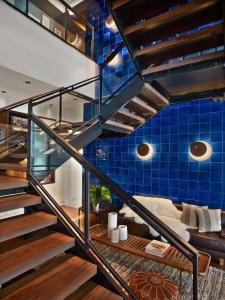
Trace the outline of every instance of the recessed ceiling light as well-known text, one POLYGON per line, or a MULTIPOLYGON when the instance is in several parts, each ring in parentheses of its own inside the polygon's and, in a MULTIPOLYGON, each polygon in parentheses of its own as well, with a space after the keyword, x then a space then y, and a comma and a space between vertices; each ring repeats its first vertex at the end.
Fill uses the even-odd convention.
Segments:
POLYGON ((31 84, 31 81, 25 81, 26 84, 31 84))
POLYGON ((3 90, 0 92, 6 94, 7 92, 3 90))

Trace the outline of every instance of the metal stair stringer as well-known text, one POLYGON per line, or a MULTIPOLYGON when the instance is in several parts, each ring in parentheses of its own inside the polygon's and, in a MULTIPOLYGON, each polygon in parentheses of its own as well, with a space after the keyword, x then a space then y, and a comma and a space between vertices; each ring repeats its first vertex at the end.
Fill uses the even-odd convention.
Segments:
POLYGON ((105 105, 102 110, 102 119, 103 123, 110 119, 116 112, 133 98, 137 95, 140 90, 144 87, 144 82, 140 77, 136 77, 121 93, 113 97, 109 103, 105 104, 105 105))

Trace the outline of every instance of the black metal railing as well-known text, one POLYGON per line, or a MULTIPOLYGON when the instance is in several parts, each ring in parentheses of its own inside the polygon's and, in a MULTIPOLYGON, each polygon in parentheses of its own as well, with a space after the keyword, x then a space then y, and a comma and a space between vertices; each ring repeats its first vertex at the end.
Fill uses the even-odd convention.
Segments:
POLYGON ((110 52, 103 63, 99 66, 100 80, 100 94, 99 99, 100 113, 102 116, 102 111, 105 104, 112 100, 114 96, 118 95, 122 90, 130 84, 135 77, 139 76, 137 68, 133 61, 133 60, 129 53, 125 44, 123 42, 114 50, 110 52), (126 55, 123 53, 126 52, 126 55))
MULTIPOLYGON (((40 26, 44 28, 54 35, 84 54, 92 59, 94 54, 94 27, 82 16, 73 8, 69 4, 62 0, 45 1, 31 0, 22 0, 13 2, 9 0, 3 0, 8 4, 35 22, 40 26)), ((86 11, 86 5, 84 4, 83 10, 86 11)))
MULTIPOLYGON (((118 185, 83 157, 74 147, 59 136, 51 129, 39 118, 32 113, 32 103, 30 103, 29 114, 29 135, 31 140, 31 122, 46 134, 48 138, 52 139, 57 145, 78 163, 81 165, 85 172, 86 179, 84 183, 85 195, 84 202, 85 212, 85 230, 83 234, 80 230, 74 223, 72 224, 67 215, 63 213, 64 222, 69 222, 69 226, 74 230, 88 250, 93 252, 94 254, 101 263, 115 279, 123 289, 135 299, 137 299, 133 292, 126 283, 115 271, 109 264, 107 261, 96 249, 90 238, 90 222, 88 213, 89 209, 89 186, 88 177, 89 175, 94 176, 99 180, 107 187, 111 190, 129 207, 149 225, 153 227, 158 232, 189 260, 193 263, 193 299, 198 300, 198 251, 188 243, 182 239, 164 223, 132 197, 118 185)), ((32 181, 36 178, 32 173, 32 166, 30 161, 29 163, 29 168, 28 172, 32 181)), ((31 160, 31 152, 30 153, 29 158, 31 160)), ((48 194, 49 201, 52 202, 48 194)), ((58 211, 58 206, 54 208, 58 211)), ((31 142, 30 145, 30 151, 31 151, 31 142)))

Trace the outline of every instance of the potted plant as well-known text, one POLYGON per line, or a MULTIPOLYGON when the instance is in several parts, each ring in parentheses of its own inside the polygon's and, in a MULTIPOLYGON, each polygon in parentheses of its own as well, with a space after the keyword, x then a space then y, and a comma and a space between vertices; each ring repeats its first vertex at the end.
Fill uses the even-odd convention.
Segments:
POLYGON ((99 203, 102 199, 103 200, 107 201, 111 203, 112 201, 112 200, 109 189, 107 187, 99 185, 92 184, 91 186, 90 184, 90 190, 91 198, 93 206, 93 210, 96 212, 100 211, 99 210, 99 203))

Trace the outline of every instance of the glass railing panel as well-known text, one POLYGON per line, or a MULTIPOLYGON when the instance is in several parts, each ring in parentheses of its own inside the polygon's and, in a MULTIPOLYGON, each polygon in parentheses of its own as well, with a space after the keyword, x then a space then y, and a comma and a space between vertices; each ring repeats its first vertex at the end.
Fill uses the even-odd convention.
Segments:
POLYGON ((28 16, 51 32, 77 49, 89 57, 93 59, 94 39, 94 29, 92 25, 86 20, 86 1, 80 1, 79 5, 75 5, 70 9, 70 5, 62 0, 48 0, 44 1, 38 0, 4 0, 8 3, 28 16))
POLYGON ((6 125, 4 124, 0 124, 0 155, 1 157, 4 153, 6 151, 10 150, 10 151, 19 147, 25 146, 27 137, 27 131, 20 131, 14 130, 13 126, 6 125))
MULTIPOLYGON (((102 72, 102 80, 103 78, 102 87, 102 92, 103 102, 110 97, 121 88, 125 83, 133 78, 137 72, 137 70, 132 58, 131 57, 129 53, 127 48, 125 46, 103 67, 102 72)), ((108 56, 113 53, 109 52, 108 56)))
MULTIPOLYGON (((89 190, 90 188, 90 232, 91 242, 97 252, 109 265, 114 271, 117 276, 129 287, 131 282, 137 272, 159 272, 168 277, 174 284, 177 288, 177 294, 180 286, 182 291, 186 290, 183 286, 187 283, 180 281, 180 269, 185 270, 192 270, 192 262, 185 258, 180 251, 171 245, 163 235, 158 232, 156 227, 150 225, 138 214, 130 207, 108 186, 102 182, 94 175, 90 175, 89 190), (182 261, 185 261, 185 267, 182 261)), ((152 212, 156 213, 154 201, 151 197, 147 198, 138 196, 136 199, 141 204, 148 207, 152 212)), ((170 206, 176 219, 175 224, 182 224, 180 220, 181 213, 177 208, 170 206)), ((192 278, 187 278, 191 287, 192 285, 192 278)), ((175 225, 172 229, 178 232, 181 228, 177 229, 175 225)), ((192 294, 190 289, 189 296, 191 300, 192 294)), ((155 199, 155 201, 160 201, 160 199, 155 199)), ((166 217, 161 219, 165 221, 166 217)))
POLYGON ((72 10, 68 9, 67 12, 67 42, 77 49, 84 53, 86 53, 86 37, 87 25, 85 21, 79 15, 75 14, 72 10))
POLYGON ((14 6, 19 10, 25 13, 26 11, 26 0, 7 0, 5 1, 14 6))
POLYGON ((77 87, 73 89, 68 92, 64 91, 55 93, 53 96, 47 97, 34 102, 32 105, 33 114, 41 118, 41 120, 63 138, 69 140, 77 137, 81 133, 85 130, 96 121, 99 115, 99 99, 95 97, 95 89, 97 81, 94 79, 89 82, 85 83, 77 84, 77 87))
MULTIPOLYGON (((131 197, 117 185, 87 161, 73 148, 65 144, 37 119, 32 116, 31 159, 31 174, 39 183, 46 193, 50 194, 51 201, 56 202, 67 218, 73 224, 74 228, 94 252, 110 273, 131 296, 133 300, 139 298, 130 284, 132 279, 137 272, 159 272, 168 277, 176 292, 183 291, 188 279, 192 286, 192 276, 186 276, 186 282, 180 280, 183 272, 193 273, 192 259, 197 253, 186 241, 186 232, 181 222, 181 213, 169 200, 161 204, 163 212, 169 212, 170 216, 164 215, 160 216, 158 211, 159 203, 166 199, 154 199, 150 197, 131 197), (44 181, 43 174, 48 174, 54 172, 54 181, 48 184, 44 181), (177 219, 173 225, 165 217, 177 219)), ((210 258, 206 255, 200 265, 205 264, 207 269, 207 262, 210 258)), ((188 299, 192 297, 192 290, 189 289, 188 293, 183 295, 188 299)))
POLYGON ((49 127, 52 123, 53 124, 58 121, 59 121, 60 115, 60 96, 55 96, 54 98, 50 97, 50 99, 46 101, 39 101, 33 105, 33 113, 38 116, 42 118, 43 122, 45 122, 49 127))
POLYGON ((58 0, 49 0, 45 1, 35 0, 29 0, 28 3, 28 15, 43 26, 58 36, 63 39, 65 39, 65 33, 66 13, 66 8, 64 4, 60 1, 58 0))
POLYGON ((82 167, 55 142, 43 131, 36 124, 32 123, 31 144, 31 173, 40 184, 51 196, 59 206, 69 217, 82 234, 84 231, 84 212, 80 209, 82 206, 82 193, 83 171, 82 167))

